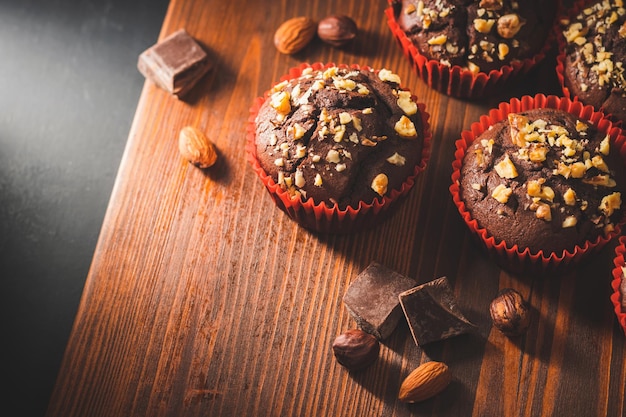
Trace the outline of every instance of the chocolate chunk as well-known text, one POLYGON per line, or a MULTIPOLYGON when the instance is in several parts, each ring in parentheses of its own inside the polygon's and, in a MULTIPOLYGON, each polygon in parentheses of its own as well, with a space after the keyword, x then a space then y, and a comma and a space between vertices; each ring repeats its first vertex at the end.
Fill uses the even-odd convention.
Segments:
POLYGON ((343 302, 361 329, 381 339, 387 338, 395 328, 402 315, 398 297, 400 293, 416 285, 415 281, 373 261, 365 270, 360 273, 344 295, 343 302))
POLYGON ((416 345, 423 345, 472 331, 476 326, 467 320, 457 306, 453 293, 445 276, 403 292, 398 296, 416 345))
POLYGON ((207 54, 202 48, 184 29, 181 29, 149 48, 139 56, 138 69, 144 76, 165 90, 179 98, 186 94, 211 67, 207 54))

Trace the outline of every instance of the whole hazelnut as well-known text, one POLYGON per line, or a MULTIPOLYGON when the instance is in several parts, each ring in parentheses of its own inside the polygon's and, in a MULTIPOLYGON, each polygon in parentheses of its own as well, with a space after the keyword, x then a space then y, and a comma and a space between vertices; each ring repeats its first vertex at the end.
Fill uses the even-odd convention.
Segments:
POLYGON ((498 296, 490 303, 490 314, 494 326, 504 334, 510 337, 522 335, 528 328, 530 321, 530 315, 529 306, 519 292, 511 288, 505 288, 499 292, 498 296))
POLYGON ((349 370, 353 371, 362 369, 368 366, 376 360, 379 354, 380 344, 376 337, 359 329, 351 329, 340 335, 336 338, 332 346, 335 358, 340 364, 349 370))
POLYGON ((318 23, 317 32, 319 38, 323 41, 333 46, 338 47, 344 46, 355 38, 357 34, 357 25, 350 17, 343 15, 332 15, 323 19, 318 23))

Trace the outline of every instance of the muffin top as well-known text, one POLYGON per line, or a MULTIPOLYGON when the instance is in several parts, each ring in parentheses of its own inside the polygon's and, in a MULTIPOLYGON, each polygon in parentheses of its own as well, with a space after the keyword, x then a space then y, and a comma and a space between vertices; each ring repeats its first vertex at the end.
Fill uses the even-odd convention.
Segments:
POLYGON ((400 77, 388 70, 351 69, 332 66, 322 70, 305 69, 298 78, 284 81, 273 87, 257 114, 255 134, 257 159, 264 170, 280 187, 292 195, 344 208, 349 205, 356 207, 359 202, 371 203, 401 186, 421 162, 424 139, 421 111, 410 92, 400 89, 400 77))
POLYGON ((623 0, 603 0, 587 7, 576 16, 566 27, 563 33, 566 42, 565 51, 565 83, 572 93, 585 103, 604 110, 619 119, 626 120, 626 79, 624 75, 624 63, 626 59, 626 10, 623 5, 623 0))
POLYGON ((394 0, 393 5, 397 22, 422 55, 446 65, 465 67, 475 73, 496 70, 515 61, 531 57, 540 51, 552 26, 556 10, 556 2, 552 0, 522 0, 518 1, 500 0, 394 0))
POLYGON ((594 125, 562 110, 550 109, 537 109, 509 115, 507 119, 493 125, 475 140, 465 154, 461 170, 460 185, 461 197, 473 218, 497 240, 506 242, 509 247, 517 244, 521 251, 528 247, 534 254, 543 249, 544 254, 555 253, 561 255, 564 250, 572 251, 575 246, 614 230, 615 224, 622 218, 621 191, 625 183, 624 168, 617 151, 611 151, 610 135, 600 133, 594 125))

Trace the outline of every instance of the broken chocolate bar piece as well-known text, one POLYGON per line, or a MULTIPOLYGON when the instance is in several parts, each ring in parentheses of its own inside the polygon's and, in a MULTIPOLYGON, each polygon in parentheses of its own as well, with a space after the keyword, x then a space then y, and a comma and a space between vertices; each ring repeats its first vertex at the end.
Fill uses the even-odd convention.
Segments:
POLYGON ((419 346, 472 331, 476 326, 466 319, 458 307, 446 277, 442 277, 400 293, 399 299, 415 342, 419 346))
POLYGON ((166 38, 146 50, 139 56, 138 65, 139 71, 147 78, 163 89, 179 98, 185 95, 210 68, 211 66, 207 53, 201 47, 184 29, 180 29, 166 38))
POLYGON ((381 340, 387 338, 395 328, 402 315, 398 297, 400 293, 416 285, 415 281, 396 272, 374 261, 356 277, 355 281, 351 284, 343 298, 344 304, 362 330, 372 334, 381 340))

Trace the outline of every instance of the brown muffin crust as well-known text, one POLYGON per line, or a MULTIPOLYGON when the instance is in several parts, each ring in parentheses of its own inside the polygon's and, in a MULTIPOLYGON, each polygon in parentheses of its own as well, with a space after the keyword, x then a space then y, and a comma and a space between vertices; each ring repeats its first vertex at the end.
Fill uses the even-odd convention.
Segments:
POLYGON ((496 70, 515 61, 531 57, 541 50, 551 29, 556 11, 556 1, 536 0, 512 1, 506 0, 394 0, 393 6, 397 22, 422 55, 446 65, 465 67, 476 73, 496 70))
POLYGON ((622 217, 621 194, 625 181, 623 165, 616 151, 611 149, 609 136, 602 134, 590 123, 561 110, 551 109, 538 109, 509 115, 508 119, 495 124, 476 139, 468 149, 464 157, 461 171, 460 190, 461 197, 472 217, 498 241, 505 241, 509 247, 517 244, 520 250, 528 248, 534 253, 538 252, 562 254, 564 250, 572 251, 574 247, 613 230, 622 217))
POLYGON ((400 77, 384 69, 377 72, 372 70, 331 67, 324 70, 305 69, 301 77, 280 83, 273 88, 258 112, 255 133, 257 159, 264 170, 282 188, 293 195, 312 199, 316 203, 324 202, 344 208, 349 205, 356 207, 359 202, 370 203, 389 194, 393 189, 400 189, 403 183, 413 172, 421 160, 424 135, 420 110, 409 92, 400 89, 400 77))
POLYGON ((617 119, 626 121, 626 80, 624 74, 624 64, 626 57, 626 11, 623 0, 604 0, 595 3, 584 9, 567 25, 563 33, 566 42, 564 68, 564 79, 565 85, 574 96, 578 96, 581 101, 613 115, 617 119))

